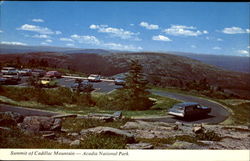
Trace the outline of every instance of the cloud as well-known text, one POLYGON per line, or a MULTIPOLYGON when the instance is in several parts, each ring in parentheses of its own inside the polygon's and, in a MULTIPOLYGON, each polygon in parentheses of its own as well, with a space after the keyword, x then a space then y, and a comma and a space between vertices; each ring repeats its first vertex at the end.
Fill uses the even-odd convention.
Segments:
POLYGON ((34 38, 36 38, 47 39, 51 37, 48 35, 43 34, 39 35, 37 34, 32 36, 34 38))
POLYGON ((46 27, 37 26, 35 25, 23 24, 25 25, 20 26, 22 27, 17 28, 17 30, 21 30, 26 31, 36 32, 42 34, 61 34, 61 32, 59 31, 53 31, 50 29, 46 27))
POLYGON ((32 19, 33 22, 44 22, 44 20, 42 19, 32 19))
POLYGON ((167 34, 177 36, 198 36, 203 34, 207 34, 209 32, 205 30, 203 31, 196 30, 196 27, 191 26, 175 25, 171 25, 171 27, 164 30, 163 32, 165 32, 167 34))
POLYGON ((248 55, 249 53, 249 51, 245 50, 238 50, 237 52, 240 54, 243 54, 246 55, 244 54, 248 55))
POLYGON ((48 39, 45 41, 49 43, 54 42, 52 40, 48 39))
POLYGON ((153 35, 152 40, 159 41, 173 41, 167 37, 162 35, 157 35, 159 36, 154 36, 153 35))
POLYGON ((224 28, 222 31, 223 33, 228 34, 241 34, 250 33, 250 30, 248 29, 243 29, 239 27, 231 27, 229 28, 224 28))
POLYGON ((221 50, 221 47, 216 47, 218 46, 211 48, 214 50, 221 50))
POLYGON ((73 42, 75 40, 73 40, 69 38, 61 38, 58 40, 63 41, 73 42))
POLYGON ((91 29, 99 31, 98 32, 105 33, 109 34, 112 37, 118 37, 122 39, 130 39, 138 41, 140 41, 140 39, 136 36, 140 34, 139 33, 135 33, 130 31, 125 30, 121 28, 116 28, 110 27, 107 25, 97 25, 93 24, 88 27, 91 29))
POLYGON ((191 48, 197 48, 196 45, 191 45, 191 48))
POLYGON ((217 41, 223 41, 223 39, 219 38, 217 38, 217 41))
POLYGON ((149 30, 155 30, 159 29, 159 26, 154 24, 150 24, 147 22, 142 22, 139 24, 142 28, 143 27, 149 30))
POLYGON ((109 48, 109 49, 118 50, 126 50, 135 51, 142 50, 142 47, 138 46, 129 45, 125 45, 117 43, 106 43, 102 45, 109 48))
POLYGON ((49 45, 49 44, 45 42, 43 42, 39 44, 43 45, 49 45))
POLYGON ((250 46, 247 46, 247 48, 250 48, 250 46))
POLYGON ((69 44, 66 44, 66 46, 70 47, 74 47, 75 45, 71 43, 67 43, 69 44))
POLYGON ((0 29, 0 33, 3 33, 2 29, 1 31, 0 29))
POLYGON ((1 44, 12 45, 17 45, 26 46, 27 44, 26 43, 18 42, 13 42, 1 41, 1 44))
POLYGON ((87 35, 82 36, 75 34, 70 36, 72 37, 71 38, 79 42, 80 43, 91 44, 95 44, 96 45, 100 44, 100 42, 95 36, 91 36, 87 35))
POLYGON ((130 24, 130 26, 134 26, 134 24, 130 24))

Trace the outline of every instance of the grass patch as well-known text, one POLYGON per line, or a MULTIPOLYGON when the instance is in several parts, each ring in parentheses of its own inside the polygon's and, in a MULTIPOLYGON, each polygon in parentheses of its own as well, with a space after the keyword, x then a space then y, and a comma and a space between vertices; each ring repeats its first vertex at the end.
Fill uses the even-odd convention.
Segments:
POLYGON ((99 126, 106 126, 116 128, 121 128, 119 127, 123 125, 127 122, 131 120, 129 119, 125 119, 119 120, 112 122, 105 122, 100 120, 92 119, 82 119, 72 118, 68 118, 64 120, 62 126, 63 128, 68 129, 72 132, 80 132, 80 130, 85 129, 91 128, 99 126))

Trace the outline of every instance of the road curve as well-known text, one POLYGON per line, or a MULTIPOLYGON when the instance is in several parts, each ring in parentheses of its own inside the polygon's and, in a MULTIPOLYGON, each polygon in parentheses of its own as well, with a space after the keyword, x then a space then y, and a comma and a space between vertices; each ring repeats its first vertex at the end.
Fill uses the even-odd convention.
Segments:
POLYGON ((139 120, 152 121, 160 121, 164 122, 173 123, 177 121, 185 123, 202 123, 217 124, 227 119, 230 114, 230 112, 225 108, 221 105, 212 101, 197 97, 193 96, 180 94, 169 92, 163 91, 159 91, 151 90, 151 93, 155 94, 160 96, 167 97, 179 100, 185 102, 196 102, 204 106, 209 107, 212 109, 208 116, 200 118, 193 118, 188 120, 180 119, 177 118, 173 116, 168 116, 157 118, 153 118, 141 119, 139 120))

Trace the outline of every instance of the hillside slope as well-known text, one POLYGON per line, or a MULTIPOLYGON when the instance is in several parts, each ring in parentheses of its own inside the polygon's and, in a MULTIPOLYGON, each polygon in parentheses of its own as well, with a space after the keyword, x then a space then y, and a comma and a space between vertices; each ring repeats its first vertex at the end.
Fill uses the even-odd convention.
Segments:
POLYGON ((27 63, 31 60, 47 60, 50 67, 54 67, 65 68, 86 73, 86 74, 97 73, 106 76, 111 76, 120 73, 127 72, 129 67, 129 63, 131 59, 137 59, 143 65, 144 71, 149 81, 153 84, 163 86, 179 86, 181 80, 183 83, 195 80, 199 80, 206 78, 211 85, 215 86, 219 86, 225 89, 232 91, 240 95, 244 95, 250 98, 249 89, 250 91, 250 85, 247 83, 250 82, 250 74, 223 70, 214 66, 205 64, 199 61, 185 57, 169 54, 137 52, 138 53, 123 53, 103 55, 93 54, 81 54, 45 53, 12 54, 8 54, 0 55, 0 62, 12 62, 18 59, 23 64, 27 63))

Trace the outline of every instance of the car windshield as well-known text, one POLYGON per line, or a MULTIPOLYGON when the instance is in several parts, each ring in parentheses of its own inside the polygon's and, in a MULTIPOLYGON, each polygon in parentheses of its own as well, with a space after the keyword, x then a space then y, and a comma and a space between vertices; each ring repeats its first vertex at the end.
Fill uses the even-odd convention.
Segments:
POLYGON ((184 110, 184 107, 183 107, 179 105, 175 105, 173 108, 177 110, 184 110))

